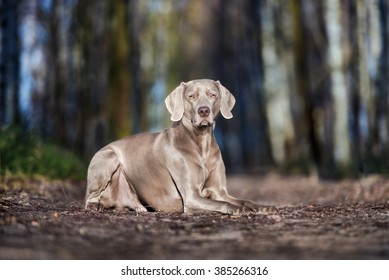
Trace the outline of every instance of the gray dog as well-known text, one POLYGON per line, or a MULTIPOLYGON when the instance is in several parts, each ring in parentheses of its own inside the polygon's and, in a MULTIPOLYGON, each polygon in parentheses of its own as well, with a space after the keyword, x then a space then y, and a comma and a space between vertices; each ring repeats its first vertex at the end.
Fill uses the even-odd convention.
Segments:
POLYGON ((165 99, 166 106, 171 114, 172 126, 159 133, 143 133, 113 142, 97 152, 91 160, 88 171, 88 182, 86 194, 86 207, 91 204, 97 204, 106 208, 126 208, 140 212, 147 212, 146 206, 156 211, 175 212, 214 211, 227 214, 238 215, 252 213, 258 211, 259 206, 251 201, 243 200, 232 197, 227 193, 225 169, 219 148, 214 137, 215 119, 220 110, 223 117, 227 119, 232 118, 231 111, 235 103, 235 98, 219 81, 207 80, 203 79, 182 83, 165 99))

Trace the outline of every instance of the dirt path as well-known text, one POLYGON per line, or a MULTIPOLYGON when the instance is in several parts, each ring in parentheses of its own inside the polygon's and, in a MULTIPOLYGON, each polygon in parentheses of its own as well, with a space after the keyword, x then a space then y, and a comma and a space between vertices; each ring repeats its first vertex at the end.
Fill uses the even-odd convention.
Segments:
POLYGON ((27 182, 13 181, 3 182, 0 189, 0 259, 389 259, 389 180, 377 177, 366 178, 362 180, 331 183, 320 182, 314 178, 294 177, 283 178, 273 175, 263 177, 235 176, 229 178, 230 192, 235 195, 255 200, 264 205, 262 214, 238 217, 216 214, 177 214, 149 213, 138 215, 132 212, 84 210, 82 203, 84 192, 84 183, 31 181, 27 182))

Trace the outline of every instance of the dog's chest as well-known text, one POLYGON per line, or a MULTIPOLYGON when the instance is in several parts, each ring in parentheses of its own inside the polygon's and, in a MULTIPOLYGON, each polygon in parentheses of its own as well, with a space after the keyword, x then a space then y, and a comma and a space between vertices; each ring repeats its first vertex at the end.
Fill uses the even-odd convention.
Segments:
POLYGON ((199 148, 198 159, 205 178, 207 178, 210 172, 215 169, 215 166, 219 159, 218 157, 219 151, 217 144, 215 143, 210 142, 206 143, 204 141, 199 148))

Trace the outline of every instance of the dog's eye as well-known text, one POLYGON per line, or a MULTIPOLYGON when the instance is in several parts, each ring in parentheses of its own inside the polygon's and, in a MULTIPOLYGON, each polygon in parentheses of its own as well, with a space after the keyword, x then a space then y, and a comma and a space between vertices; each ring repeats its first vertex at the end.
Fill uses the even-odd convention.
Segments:
POLYGON ((210 97, 214 98, 218 96, 217 95, 216 92, 211 91, 210 93, 210 97))
POLYGON ((187 95, 189 100, 195 100, 196 98, 196 93, 194 92, 192 92, 187 95))

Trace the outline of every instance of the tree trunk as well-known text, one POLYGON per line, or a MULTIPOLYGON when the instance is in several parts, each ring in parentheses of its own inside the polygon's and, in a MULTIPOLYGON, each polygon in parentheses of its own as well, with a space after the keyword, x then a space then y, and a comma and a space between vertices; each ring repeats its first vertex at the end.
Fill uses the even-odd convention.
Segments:
POLYGON ((132 129, 132 123, 130 119, 131 114, 130 109, 130 80, 129 63, 128 14, 128 1, 116 0, 112 1, 109 1, 110 19, 111 20, 110 24, 108 40, 109 44, 109 63, 108 98, 107 102, 108 112, 108 122, 110 133, 110 138, 113 139, 121 138, 127 136, 132 129))
POLYGON ((389 146, 388 148, 389 140, 389 92, 389 53, 389 22, 388 18, 389 14, 389 5, 387 0, 379 0, 376 4, 378 11, 378 24, 380 27, 380 51, 378 63, 378 72, 376 85, 378 94, 377 99, 378 137, 380 154, 389 152, 389 146))
POLYGON ((344 64, 342 40, 342 32, 341 11, 340 2, 337 0, 329 0, 325 2, 325 13, 328 42, 328 50, 327 54, 330 71, 332 100, 334 108, 334 139, 333 141, 334 145, 333 156, 336 164, 342 167, 346 167, 350 162, 350 145, 348 121, 349 105, 344 68, 344 64))
MULTIPOLYGON (((294 78, 296 85, 296 92, 294 102, 294 106, 297 107, 293 112, 294 123, 297 145, 296 151, 299 155, 299 161, 307 165, 311 165, 313 161, 316 166, 321 164, 321 152, 318 134, 316 127, 314 118, 315 106, 310 94, 310 82, 307 78, 309 75, 309 66, 307 56, 309 50, 308 45, 308 34, 307 29, 304 24, 304 13, 302 3, 300 0, 293 0, 291 3, 291 10, 293 31, 294 35, 293 39, 294 45, 294 66, 295 74, 294 78)), ((308 172, 313 170, 307 170, 308 172)))
POLYGON ((0 124, 20 124, 21 119, 19 107, 19 70, 20 66, 19 59, 20 55, 19 46, 19 35, 18 31, 19 25, 19 13, 18 9, 19 5, 19 1, 3 0, 0 7, 1 11, 0 12, 0 32, 1 44, 0 48, 1 52, 0 63, 0 124))
POLYGON ((281 35, 276 33, 275 25, 276 23, 274 16, 278 4, 268 0, 261 10, 262 44, 262 57, 264 72, 264 89, 266 97, 266 106, 267 118, 269 121, 269 127, 272 150, 273 158, 277 164, 282 164, 286 162, 288 157, 287 148, 290 144, 294 142, 294 134, 292 122, 292 118, 290 108, 289 92, 285 61, 283 61, 283 57, 284 53, 277 53, 277 45, 276 38, 281 35))

